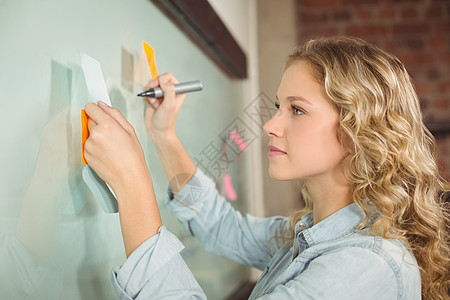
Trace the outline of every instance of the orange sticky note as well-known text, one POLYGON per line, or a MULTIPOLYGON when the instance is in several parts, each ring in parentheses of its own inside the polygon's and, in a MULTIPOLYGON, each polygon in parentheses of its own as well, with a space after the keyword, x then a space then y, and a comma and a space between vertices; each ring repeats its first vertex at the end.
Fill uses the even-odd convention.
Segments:
POLYGON ((86 113, 84 109, 81 109, 81 129, 82 133, 81 142, 81 150, 82 164, 86 165, 88 164, 85 158, 84 153, 84 146, 85 142, 89 136, 89 132, 88 125, 89 117, 86 113))
POLYGON ((156 65, 154 53, 154 50, 147 42, 143 41, 143 45, 144 51, 146 55, 147 61, 151 75, 152 79, 156 78, 158 75, 157 67, 156 65))

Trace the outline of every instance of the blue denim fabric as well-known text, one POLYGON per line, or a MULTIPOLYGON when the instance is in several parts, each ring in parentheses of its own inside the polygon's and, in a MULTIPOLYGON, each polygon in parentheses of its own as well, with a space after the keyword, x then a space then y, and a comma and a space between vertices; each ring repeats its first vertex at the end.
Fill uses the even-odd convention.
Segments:
MULTIPOLYGON (((365 213, 355 204, 348 205, 314 226, 311 214, 306 215, 296 224, 294 242, 290 244, 278 237, 288 225, 288 219, 283 217, 259 218, 237 212, 216 190, 214 183, 198 169, 196 174, 174 198, 170 191, 167 203, 169 210, 176 215, 185 228, 202 241, 205 249, 224 256, 237 262, 264 270, 249 299, 403 299, 408 300, 421 299, 420 273, 415 259, 400 241, 385 239, 355 230, 357 226, 363 219, 365 213)), ((113 282, 119 296, 123 299, 156 299, 166 297, 170 299, 205 299, 205 296, 179 254, 182 249, 182 243, 163 226, 158 234, 150 238, 132 253, 124 265, 113 270, 113 282)))

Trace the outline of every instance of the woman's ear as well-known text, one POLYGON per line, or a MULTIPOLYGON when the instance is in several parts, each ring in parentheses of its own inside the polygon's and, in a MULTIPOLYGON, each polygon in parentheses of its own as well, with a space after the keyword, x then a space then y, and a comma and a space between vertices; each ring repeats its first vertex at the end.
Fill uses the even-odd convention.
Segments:
POLYGON ((347 156, 351 154, 354 154, 356 151, 355 145, 352 139, 345 133, 343 131, 340 127, 338 130, 338 139, 341 144, 346 155, 347 156))
POLYGON ((347 137, 344 145, 345 149, 346 150, 348 154, 355 154, 356 150, 355 144, 353 142, 349 137, 347 137))

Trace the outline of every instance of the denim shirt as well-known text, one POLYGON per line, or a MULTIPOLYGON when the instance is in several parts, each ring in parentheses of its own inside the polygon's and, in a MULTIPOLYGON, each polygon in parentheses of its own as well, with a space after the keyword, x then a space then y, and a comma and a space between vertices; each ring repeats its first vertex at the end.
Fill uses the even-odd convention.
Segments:
MULTIPOLYGON (((355 230, 365 215, 356 204, 350 204, 314 225, 312 214, 305 215, 295 226, 294 242, 289 243, 279 237, 288 224, 287 217, 256 218, 248 214, 244 216, 233 208, 217 191, 214 183, 198 168, 194 176, 175 197, 169 192, 167 203, 169 209, 192 234, 200 239, 205 249, 226 257, 240 263, 264 270, 249 299, 405 299, 410 300, 421 299, 421 287, 420 274, 415 258, 400 241, 385 239, 355 230)), ((177 238, 162 226, 157 234, 148 239, 133 252, 122 266, 113 268, 112 278, 115 289, 121 299, 207 299, 180 255, 183 246, 177 238)))

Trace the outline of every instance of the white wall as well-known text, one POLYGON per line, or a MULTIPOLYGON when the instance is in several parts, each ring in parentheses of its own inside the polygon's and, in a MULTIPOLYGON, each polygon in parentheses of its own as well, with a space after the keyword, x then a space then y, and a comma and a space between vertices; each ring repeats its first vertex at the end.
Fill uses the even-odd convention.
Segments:
MULTIPOLYGON (((242 100, 242 108, 245 107, 257 97, 260 91, 259 84, 258 53, 257 0, 230 0, 226 1, 220 0, 209 0, 211 5, 222 20, 247 56, 247 62, 248 78, 243 81, 244 97, 242 100)), ((244 159, 245 171, 245 178, 244 182, 249 212, 260 217, 264 215, 264 200, 262 180, 262 170, 261 161, 262 157, 260 144, 254 143, 248 150, 244 159)))
MULTIPOLYGON (((259 84, 261 89, 274 103, 276 93, 284 71, 284 66, 287 55, 293 50, 297 43, 296 18, 296 9, 295 0, 281 0, 277 1, 269 0, 258 0, 258 30, 259 84)), ((264 186, 264 202, 265 212, 267 216, 276 215, 288 215, 297 209, 301 208, 299 183, 295 181, 279 181, 270 177, 267 171, 269 167, 269 162, 267 157, 263 157, 261 161, 264 186)), ((262 137, 262 152, 267 152, 269 140, 267 136, 262 137)))
MULTIPOLYGON (((251 103, 260 93, 259 80, 258 55, 258 31, 257 8, 257 0, 209 0, 211 5, 222 20, 247 56, 247 62, 248 78, 243 81, 244 97, 242 100, 242 109, 251 103)), ((245 197, 249 213, 258 216, 265 216, 263 180, 262 157, 262 150, 259 142, 254 142, 248 149, 243 158, 243 172, 242 177, 245 179, 240 183, 244 187, 240 190, 246 192, 240 197, 245 197)), ((256 281, 260 275, 260 270, 252 269, 250 280, 256 281)), ((258 127, 254 130, 260 130, 258 127)))
POLYGON ((250 38, 251 34, 251 29, 250 22, 254 22, 249 17, 250 11, 255 9, 254 0, 208 0, 211 5, 227 27, 228 29, 241 47, 248 55, 251 55, 251 42, 250 38))

